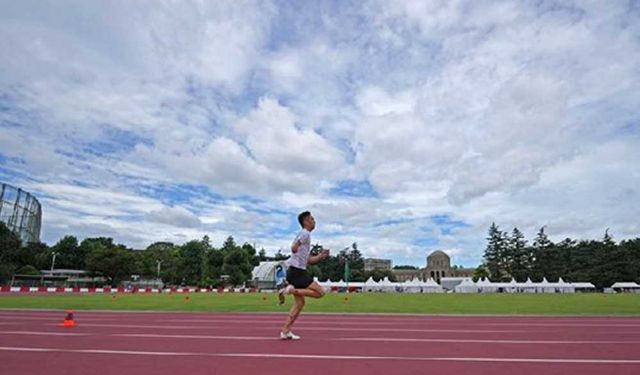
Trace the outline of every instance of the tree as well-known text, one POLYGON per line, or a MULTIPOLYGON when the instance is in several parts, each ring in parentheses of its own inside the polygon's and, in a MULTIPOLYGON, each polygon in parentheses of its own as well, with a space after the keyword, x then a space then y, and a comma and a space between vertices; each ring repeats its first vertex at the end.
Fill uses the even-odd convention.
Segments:
POLYGON ((21 249, 22 245, 21 241, 17 234, 10 230, 4 223, 0 222, 0 261, 3 263, 7 263, 20 264, 22 255, 21 249))
POLYGON ((112 286, 117 287, 120 282, 129 278, 134 266, 134 260, 131 251, 121 246, 111 246, 107 247, 104 243, 97 242, 92 246, 92 250, 86 259, 87 270, 94 275, 102 275, 108 279, 112 286))
POLYGON ((285 260, 289 258, 290 257, 284 254, 283 255, 282 249, 279 249, 276 253, 274 259, 276 261, 280 261, 285 260))
POLYGON ((640 238, 637 239, 621 241, 618 246, 620 253, 621 261, 625 264, 620 268, 619 273, 620 281, 633 281, 640 282, 640 238))
POLYGON ((224 258, 223 272, 230 277, 230 280, 233 285, 242 285, 250 278, 253 267, 250 256, 241 248, 236 248, 227 252, 224 258))
POLYGON ((21 242, 19 237, 7 227, 4 223, 0 222, 0 283, 4 284, 10 280, 16 269, 19 265, 20 259, 20 254, 21 242))
POLYGON ((415 270, 419 269, 418 267, 409 265, 396 265, 398 266, 394 266, 393 269, 398 269, 415 270))
POLYGON ((31 263, 36 269, 41 270, 46 269, 50 269, 52 259, 52 255, 49 247, 45 243, 39 242, 31 242, 26 245, 25 250, 29 255, 31 259, 31 263))
POLYGON ((612 237, 609 233, 609 229, 607 229, 601 242, 597 242, 593 244, 595 251, 595 256, 596 264, 592 266, 593 273, 591 277, 592 282, 599 288, 608 287, 620 279, 621 270, 625 269, 626 262, 624 253, 620 247, 616 245, 612 237))
POLYGON ((223 242, 222 250, 226 252, 229 251, 233 250, 237 248, 237 246, 233 237, 234 236, 228 236, 224 243, 223 242))
MULTIPOLYGON (((338 254, 331 255, 328 258, 317 264, 320 271, 318 276, 319 280, 324 281, 328 280, 328 279, 336 281, 344 278, 344 258, 347 254, 345 249, 338 254)), ((317 243, 312 246, 310 252, 313 256, 317 255, 322 251, 323 247, 321 244, 317 243)), ((357 253, 352 255, 357 259, 357 253)))
POLYGON ((540 229, 536 236, 536 238, 533 243, 533 247, 537 250, 542 250, 547 249, 553 246, 553 244, 548 238, 548 237, 545 232, 545 228, 544 226, 540 228, 540 229))
POLYGON ((480 280, 480 279, 489 278, 489 273, 484 265, 480 265, 475 269, 473 277, 474 282, 480 280))
POLYGON ((530 265, 528 262, 528 252, 526 246, 526 241, 521 231, 516 226, 513 230, 506 247, 506 267, 509 274, 518 281, 523 281, 530 276, 530 265))
MULTIPOLYGON (((525 266, 531 270, 532 279, 539 282, 544 276, 550 281, 556 281, 561 277, 567 281, 590 281, 599 289, 610 286, 614 281, 640 281, 640 239, 623 241, 617 244, 607 229, 601 240, 585 240, 577 241, 569 238, 557 243, 550 241, 543 226, 537 234, 532 246, 527 246, 523 236, 519 233, 514 231, 509 239, 507 268, 518 279, 525 278, 518 273, 522 269, 519 265, 518 254, 512 250, 524 248, 525 258, 525 266)), ((498 230, 494 223, 490 231, 487 249, 492 251, 494 244, 499 243, 498 230)), ((489 258, 485 251, 485 260, 489 258)))
POLYGON ((549 239, 545 232, 545 226, 542 226, 538 232, 532 246, 527 247, 528 258, 527 261, 530 264, 532 279, 541 280, 545 276, 543 271, 541 265, 549 254, 555 245, 549 239))
POLYGON ((158 262, 160 260, 160 277, 165 284, 172 285, 176 285, 180 284, 182 280, 181 271, 181 266, 180 247, 170 242, 157 242, 152 244, 142 251, 132 252, 136 258, 136 266, 134 272, 141 275, 146 278, 157 278, 158 262))
POLYGON ((372 278, 377 282, 384 279, 386 276, 390 281, 394 282, 397 281, 396 275, 390 270, 374 270, 364 273, 364 279, 367 280, 371 277, 372 278))
POLYGON ((542 254, 546 254, 546 259, 536 259, 537 268, 543 271, 548 280, 554 280, 559 277, 563 277, 569 281, 589 281, 585 272, 590 267, 593 260, 591 252, 588 247, 583 250, 581 249, 583 245, 572 239, 567 238, 562 241, 547 248, 542 254))
POLYGON ((488 240, 488 244, 484 254, 485 265, 490 275, 491 281, 505 281, 507 278, 507 272, 505 268, 506 261, 505 257, 506 241, 506 236, 504 232, 500 231, 499 227, 493 222, 489 230, 487 240, 488 240))
MULTIPOLYGON (((107 248, 111 249, 116 247, 120 247, 126 250, 126 247, 122 245, 116 245, 111 237, 98 237, 94 238, 88 238, 84 240, 75 248, 68 248, 69 253, 66 254, 66 259, 67 263, 63 266, 74 269, 85 269, 86 267, 85 261, 88 255, 96 249, 103 248, 107 248)), ((68 239, 71 244, 76 237, 71 237, 68 239)))
POLYGON ((350 281, 357 282, 362 282, 366 280, 364 269, 364 259, 361 252, 358 250, 357 243, 353 243, 350 250, 345 254, 345 260, 348 261, 348 265, 350 270, 350 281))
POLYGON ((220 282, 220 278, 222 275, 224 263, 224 255, 222 250, 213 248, 209 253, 208 257, 209 277, 208 284, 214 287, 219 286, 220 282))
POLYGON ((263 248, 259 251, 258 255, 258 259, 260 262, 268 260, 267 259, 266 250, 263 248))
POLYGON ((20 267, 16 272, 16 274, 25 275, 40 275, 40 271, 33 266, 31 265, 27 265, 20 267))
POLYGON ((322 269, 317 264, 315 265, 309 265, 307 269, 309 273, 310 273, 312 277, 317 278, 320 280, 323 278, 322 275, 322 269))
POLYGON ((206 245, 201 241, 197 240, 193 240, 186 243, 180 247, 180 272, 184 284, 189 285, 200 285, 201 287, 204 280, 204 267, 206 256, 206 245))
POLYGON ((254 267, 258 265, 260 261, 255 249, 254 246, 248 243, 243 243, 242 248, 245 252, 250 258, 251 259, 251 263, 254 267))

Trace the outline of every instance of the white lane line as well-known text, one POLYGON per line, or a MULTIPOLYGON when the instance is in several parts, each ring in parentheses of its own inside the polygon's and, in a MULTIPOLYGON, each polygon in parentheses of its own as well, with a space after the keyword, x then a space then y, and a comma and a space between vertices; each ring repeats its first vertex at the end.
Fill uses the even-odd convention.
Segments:
POLYGON ((640 344, 640 341, 600 341, 578 340, 512 340, 470 339, 455 339, 433 338, 428 339, 420 338, 385 338, 336 338, 330 340, 341 341, 347 341, 380 342, 401 342, 452 343, 475 343, 498 344, 599 344, 623 344, 627 345, 632 344, 640 344))
MULTIPOLYGON (((452 333, 515 333, 530 332, 525 330, 475 330, 453 329, 416 329, 394 328, 359 328, 349 327, 343 328, 319 326, 307 326, 301 324, 297 326, 300 329, 316 331, 353 331, 376 332, 429 332, 452 333)), ((195 329, 199 330, 206 329, 219 329, 230 328, 223 326, 180 326, 158 325, 143 325, 111 324, 100 324, 88 323, 81 325, 89 327, 133 328, 164 329, 195 329)), ((270 331, 281 328, 279 326, 259 327, 251 327, 252 330, 268 330, 270 331)))
POLYGON ((151 338, 173 338, 196 339, 226 340, 234 340, 249 341, 253 340, 258 341, 273 341, 282 340, 278 337, 274 336, 265 337, 249 336, 228 336, 206 335, 173 335, 151 334, 112 334, 108 336, 121 337, 128 337, 151 338))
POLYGON ((84 333, 62 332, 49 332, 27 331, 0 331, 0 334, 13 335, 32 335, 39 336, 37 335, 46 336, 89 336, 93 334, 89 333, 84 333))
MULTIPOLYGON (((498 344, 599 344, 623 344, 627 345, 632 344, 640 344, 640 341, 596 341, 580 340, 576 341, 566 340, 503 340, 475 339, 456 339, 434 338, 430 339, 398 338, 393 338, 381 337, 379 338, 324 338, 314 339, 314 341, 345 341, 368 342, 405 342, 448 343, 475 343, 498 344)), ((159 338, 209 339, 216 340, 254 340, 258 341, 271 340, 280 340, 279 338, 271 336, 267 337, 251 336, 230 336, 208 335, 178 335, 156 334, 112 334, 109 336, 126 337, 159 338)))
POLYGON ((0 351, 25 352, 46 352, 92 354, 123 355, 152 356, 193 356, 218 357, 280 359, 302 359, 325 360, 358 360, 369 361, 373 360, 390 361, 437 361, 460 362, 493 362, 526 363, 551 363, 574 364, 640 364, 640 359, 605 359, 557 358, 503 358, 481 357, 416 357, 388 356, 344 355, 293 354, 269 353, 215 353, 193 352, 170 352, 148 351, 115 350, 103 349, 71 349, 49 348, 19 347, 0 347, 0 351))
MULTIPOLYGON (((461 321, 455 324, 459 326, 521 326, 525 327, 529 326, 544 327, 593 327, 598 328, 621 327, 640 327, 640 324, 607 324, 585 323, 529 323, 525 322, 511 323, 473 323, 461 321)), ((272 323, 277 324, 281 323, 281 320, 259 320, 261 319, 252 320, 218 319, 190 319, 182 321, 188 323, 213 323, 240 324, 244 325, 272 323)), ((356 326, 360 325, 371 326, 390 326, 397 325, 397 322, 360 322, 330 321, 331 325, 352 325, 356 326)), ((443 325, 438 321, 423 321, 419 322, 410 322, 411 324, 420 325, 443 325)), ((325 324, 329 321, 303 319, 298 322, 302 323, 325 324)), ((158 319, 153 322, 174 322, 176 319, 158 319)))
MULTIPOLYGON (((603 328, 616 327, 640 327, 640 324, 605 324, 583 323, 522 323, 515 323, 502 322, 498 323, 483 323, 473 324, 471 325, 490 326, 525 326, 548 327, 599 327, 603 328)), ((472 323, 466 323, 462 322, 463 325, 472 323)))
POLYGON ((47 352, 70 353, 83 353, 106 354, 117 354, 140 355, 148 355, 152 356, 156 355, 161 356, 185 356, 206 355, 206 353, 197 354, 199 353, 166 352, 144 351, 107 350, 105 349, 72 349, 50 348, 19 347, 18 347, 0 347, 0 351, 32 352, 47 352))
MULTIPOLYGON (((364 342, 412 342, 435 343, 469 343, 492 344, 561 344, 577 344, 581 345, 590 344, 598 345, 607 344, 620 344, 625 345, 636 344, 640 344, 640 341, 621 341, 607 340, 603 341, 597 340, 593 341, 585 340, 515 340, 467 339, 427 338, 399 338, 381 337, 377 338, 373 337, 357 337, 353 338, 324 338, 312 339, 312 341, 341 341, 364 342)), ((53 332, 23 331, 0 331, 0 334, 13 335, 71 336, 100 336, 119 337, 142 338, 194 339, 241 341, 276 341, 281 340, 277 337, 273 336, 235 336, 213 335, 189 335, 155 334, 119 333, 111 334, 89 333, 53 332)))

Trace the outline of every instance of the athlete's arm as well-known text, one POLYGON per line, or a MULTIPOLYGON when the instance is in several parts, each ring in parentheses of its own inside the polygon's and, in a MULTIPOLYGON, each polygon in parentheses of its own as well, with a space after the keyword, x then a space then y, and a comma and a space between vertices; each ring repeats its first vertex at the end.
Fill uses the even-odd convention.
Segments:
POLYGON ((316 264, 329 257, 330 252, 331 251, 327 249, 323 249, 319 254, 314 256, 310 256, 307 263, 310 265, 312 265, 316 264))
POLYGON ((310 241, 310 237, 308 232, 301 232, 295 239, 291 247, 292 253, 297 253, 300 247, 304 244, 308 244, 310 241))
POLYGON ((296 239, 291 246, 291 249, 292 253, 297 253, 298 250, 301 245, 301 241, 300 239, 296 239))

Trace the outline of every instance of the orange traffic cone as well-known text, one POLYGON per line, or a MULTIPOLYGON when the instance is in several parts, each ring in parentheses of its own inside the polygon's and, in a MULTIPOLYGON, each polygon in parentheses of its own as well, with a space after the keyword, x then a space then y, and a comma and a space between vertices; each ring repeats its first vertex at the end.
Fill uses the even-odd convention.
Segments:
POLYGON ((70 327, 75 327, 76 325, 74 318, 74 315, 72 310, 69 310, 62 324, 63 327, 72 328, 70 327))

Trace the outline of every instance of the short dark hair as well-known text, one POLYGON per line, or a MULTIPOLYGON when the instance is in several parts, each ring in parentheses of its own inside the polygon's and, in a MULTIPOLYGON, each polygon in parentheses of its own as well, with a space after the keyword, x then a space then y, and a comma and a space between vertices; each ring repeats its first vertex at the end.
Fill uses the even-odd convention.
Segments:
POLYGON ((298 215, 298 221, 302 228, 303 227, 304 227, 303 223, 306 218, 312 214, 308 211, 304 211, 298 215))

